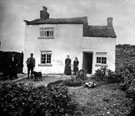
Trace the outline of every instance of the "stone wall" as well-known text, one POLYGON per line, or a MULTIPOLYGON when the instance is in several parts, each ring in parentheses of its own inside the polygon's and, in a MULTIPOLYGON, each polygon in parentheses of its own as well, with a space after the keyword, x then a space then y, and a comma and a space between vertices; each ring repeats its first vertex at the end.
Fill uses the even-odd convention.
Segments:
POLYGON ((125 65, 135 65, 135 45, 124 44, 122 45, 116 45, 116 71, 119 71, 122 66, 125 65))

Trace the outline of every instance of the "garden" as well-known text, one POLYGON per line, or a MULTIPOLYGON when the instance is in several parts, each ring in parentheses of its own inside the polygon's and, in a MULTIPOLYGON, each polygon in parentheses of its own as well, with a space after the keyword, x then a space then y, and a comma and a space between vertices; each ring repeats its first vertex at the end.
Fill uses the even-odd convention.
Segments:
POLYGON ((5 83, 1 84, 0 89, 0 113, 4 116, 126 116, 129 114, 131 114, 134 108, 135 98, 135 67, 131 65, 129 66, 125 66, 121 68, 119 72, 115 73, 112 71, 104 67, 98 69, 92 77, 87 77, 84 70, 79 70, 76 76, 72 76, 67 79, 58 78, 56 79, 52 77, 50 78, 43 77, 43 81, 38 81, 34 82, 33 80, 23 80, 19 82, 15 83, 5 83), (47 82, 47 85, 43 84, 47 82), (49 81, 49 79, 52 80, 54 81, 49 81))

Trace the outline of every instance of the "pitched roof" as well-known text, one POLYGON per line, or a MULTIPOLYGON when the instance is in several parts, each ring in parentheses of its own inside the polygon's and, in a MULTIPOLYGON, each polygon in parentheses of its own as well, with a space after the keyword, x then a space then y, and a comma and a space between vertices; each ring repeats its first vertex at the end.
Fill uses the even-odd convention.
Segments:
POLYGON ((50 18, 45 20, 41 19, 37 19, 32 21, 23 20, 25 21, 27 25, 33 25, 46 24, 80 24, 89 23, 87 21, 87 17, 79 17, 77 18, 50 18))
POLYGON ((109 37, 116 38, 116 36, 113 26, 107 26, 109 25, 103 26, 93 26, 87 25, 89 26, 85 27, 84 32, 84 37, 109 37))
POLYGON ((76 18, 50 18, 45 20, 41 19, 38 19, 30 21, 24 20, 25 21, 27 25, 33 25, 48 24, 83 24, 83 36, 86 37, 109 37, 116 38, 116 36, 113 26, 105 25, 107 26, 94 26, 88 25, 88 22, 87 17, 80 17, 76 18))

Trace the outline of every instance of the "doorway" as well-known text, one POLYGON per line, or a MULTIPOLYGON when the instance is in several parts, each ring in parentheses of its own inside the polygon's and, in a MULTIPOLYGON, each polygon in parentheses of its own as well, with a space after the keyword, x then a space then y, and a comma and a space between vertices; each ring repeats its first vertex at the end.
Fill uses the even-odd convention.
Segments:
POLYGON ((92 64, 93 58, 93 53, 91 52, 83 52, 83 69, 87 70, 86 71, 86 73, 91 74, 92 74, 92 66, 93 62, 92 64))

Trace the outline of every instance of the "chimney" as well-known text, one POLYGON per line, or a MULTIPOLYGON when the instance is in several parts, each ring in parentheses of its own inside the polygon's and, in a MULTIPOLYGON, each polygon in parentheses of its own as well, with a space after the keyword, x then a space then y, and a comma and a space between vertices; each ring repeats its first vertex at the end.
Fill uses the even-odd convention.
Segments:
POLYGON ((43 10, 40 10, 40 19, 44 20, 49 19, 49 13, 47 11, 47 7, 43 6, 43 10))
POLYGON ((107 25, 109 26, 113 26, 113 18, 112 17, 108 17, 107 20, 107 25))

